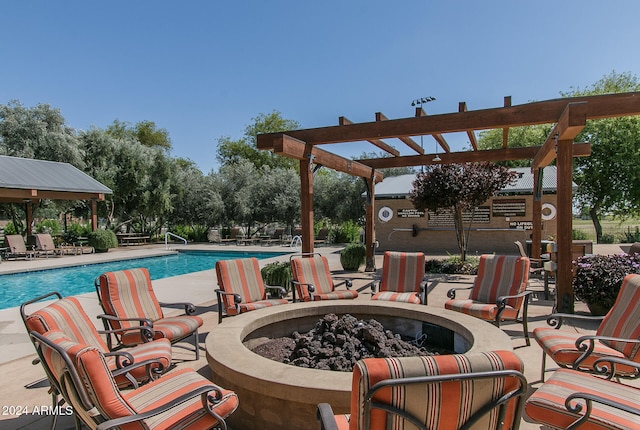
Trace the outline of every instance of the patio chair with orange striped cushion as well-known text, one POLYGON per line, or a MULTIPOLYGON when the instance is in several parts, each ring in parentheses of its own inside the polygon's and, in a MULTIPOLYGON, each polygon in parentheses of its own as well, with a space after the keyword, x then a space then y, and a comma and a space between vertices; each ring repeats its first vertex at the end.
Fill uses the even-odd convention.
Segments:
POLYGON ((358 291, 348 289, 352 286, 351 280, 347 279, 336 282, 332 277, 329 267, 328 261, 326 257, 316 253, 295 256, 291 256, 290 260, 292 272, 293 301, 296 302, 296 292, 301 301, 309 301, 343 299, 355 299, 358 295, 358 291), (347 290, 336 290, 336 287, 344 284, 347 290))
MULTIPOLYGON (((198 328, 202 326, 203 321, 200 317, 192 315, 195 311, 195 306, 190 303, 174 303, 170 305, 184 306, 185 315, 173 316, 165 316, 160 305, 169 305, 158 302, 153 290, 149 272, 145 267, 104 273, 95 280, 96 289, 100 303, 105 314, 100 316, 105 324, 105 328, 113 330, 113 334, 119 345, 129 346, 147 342, 153 339, 165 338, 174 344, 192 336, 196 360, 199 360, 199 349, 198 328), (132 330, 144 325, 148 330, 132 330)), ((107 342, 112 342, 110 337, 107 342)))
POLYGON ((511 351, 494 351, 465 355, 461 354, 392 358, 372 358, 358 361, 353 369, 350 415, 334 415, 330 406, 326 403, 318 405, 318 414, 322 429, 380 430, 406 428, 429 429, 436 430, 468 428, 479 429, 518 429, 527 388, 521 360, 511 351))
MULTIPOLYGON (((544 382, 547 354, 560 366, 572 368, 578 370, 593 371, 593 362, 599 358, 612 356, 626 359, 640 363, 640 274, 630 274, 624 278, 614 305, 604 317, 593 317, 563 314, 552 314, 548 320, 550 324, 554 324, 556 328, 548 327, 539 327, 533 330, 534 337, 543 350, 541 378, 544 382), (562 330, 558 330, 565 320, 602 320, 594 335, 586 335, 562 330)), ((635 369, 624 366, 617 366, 617 376, 624 376, 635 373, 635 369)))
POLYGON ((528 306, 530 291, 526 291, 529 274, 529 259, 521 256, 489 255, 484 254, 480 257, 477 275, 471 287, 450 289, 446 294, 450 299, 444 303, 445 308, 467 314, 493 323, 499 327, 501 322, 507 320, 515 321, 523 324, 523 331, 527 346, 531 345, 528 330, 528 306), (471 290, 468 299, 456 299, 456 293, 460 290, 471 290), (522 318, 518 317, 522 309, 522 318))
MULTIPOLYGON (((604 430, 617 429, 635 430, 640 428, 640 388, 616 382, 610 379, 615 373, 608 373, 608 379, 569 369, 559 369, 528 398, 525 408, 526 414, 536 422, 555 429, 600 429, 604 430)), ((640 367, 638 363, 618 358, 610 357, 596 360, 595 367, 610 370, 621 365, 636 368, 636 375, 640 373, 640 367)))
POLYGON ((171 372, 163 377, 141 387, 130 390, 120 391, 111 374, 102 353, 95 348, 74 342, 59 332, 47 332, 43 335, 30 332, 39 348, 39 355, 50 369, 50 373, 58 380, 67 401, 73 407, 76 414, 88 427, 100 430, 109 428, 140 429, 196 428, 201 429, 220 428, 227 429, 225 419, 237 409, 238 399, 235 393, 217 386, 193 370, 187 368, 171 372))
POLYGON ((425 258, 424 254, 420 252, 414 253, 386 251, 383 257, 383 262, 382 273, 379 285, 379 291, 372 296, 372 300, 384 300, 418 304, 427 303, 425 287, 426 283, 425 276, 425 258))
POLYGON ((226 260, 218 260, 215 265, 219 289, 215 289, 218 300, 218 322, 220 323, 224 314, 230 316, 257 309, 288 303, 285 298, 286 290, 279 286, 268 286, 264 284, 257 259, 253 257, 244 259, 226 260), (272 290, 277 298, 267 299, 267 290, 272 290))
POLYGON ((113 371, 121 367, 132 359, 136 363, 147 363, 147 365, 133 368, 130 373, 115 378, 119 385, 128 385, 155 379, 170 368, 171 362, 171 345, 167 339, 159 339, 127 349, 125 355, 110 352, 108 346, 83 309, 78 299, 74 297, 63 298, 59 293, 53 292, 23 303, 20 308, 20 312, 28 332, 33 331, 43 334, 48 331, 60 331, 75 342, 92 346, 96 348, 104 354, 107 365, 113 371), (53 297, 58 298, 54 302, 30 314, 27 313, 29 306, 53 297))

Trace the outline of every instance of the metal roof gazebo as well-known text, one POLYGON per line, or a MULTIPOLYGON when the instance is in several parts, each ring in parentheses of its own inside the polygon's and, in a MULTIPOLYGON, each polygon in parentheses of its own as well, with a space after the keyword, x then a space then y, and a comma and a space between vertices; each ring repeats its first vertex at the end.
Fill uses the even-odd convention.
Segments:
MULTIPOLYGON (((574 139, 586 124, 586 120, 621 116, 640 115, 640 92, 624 93, 548 100, 512 106, 510 97, 504 97, 504 107, 469 111, 465 102, 460 102, 458 112, 427 116, 421 106, 417 107, 414 118, 389 119, 378 111, 373 122, 353 123, 343 117, 338 120, 340 125, 257 135, 257 147, 300 161, 301 198, 302 252, 313 252, 313 172, 322 166, 363 178, 367 184, 365 240, 367 256, 367 270, 375 270, 374 253, 374 184, 383 180, 382 174, 376 169, 437 164, 530 159, 536 187, 533 195, 540 195, 538 188, 541 169, 556 160, 558 205, 557 222, 557 310, 573 312, 572 269, 572 157, 590 155, 590 143, 573 143, 574 139), (509 127, 556 123, 543 145, 531 147, 508 147, 509 127), (359 141, 368 142, 387 152, 390 157, 356 160, 347 159, 319 147, 323 145, 359 141), (489 150, 478 150, 475 132, 489 129, 503 129, 502 148, 489 150), (442 134, 466 131, 472 148, 468 151, 452 152, 442 134), (411 136, 432 135, 444 152, 426 155, 423 149, 411 136), (398 139, 414 151, 415 155, 404 156, 382 139, 398 139)), ((539 222, 534 222, 532 257, 539 257, 541 237, 539 222)), ((541 220, 541 201, 534 199, 533 220, 541 220)))
POLYGON ((111 194, 112 190, 101 183, 70 164, 59 162, 4 156, 0 156, 0 203, 24 203, 27 220, 27 234, 31 234, 32 214, 32 204, 44 199, 59 200, 89 200, 91 204, 91 218, 92 230, 97 229, 97 201, 103 201, 106 194, 111 194))

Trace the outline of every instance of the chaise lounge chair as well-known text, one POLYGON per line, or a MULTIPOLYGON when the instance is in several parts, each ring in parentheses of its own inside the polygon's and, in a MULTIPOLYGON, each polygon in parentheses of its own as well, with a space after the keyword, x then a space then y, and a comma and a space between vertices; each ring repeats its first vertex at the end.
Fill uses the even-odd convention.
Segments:
MULTIPOLYGON (((110 330, 118 345, 127 346, 137 345, 154 339, 165 338, 174 344, 190 337, 193 338, 195 360, 199 360, 199 350, 198 328, 202 326, 203 321, 200 317, 192 315, 195 311, 195 306, 190 303, 176 303, 172 304, 183 306, 186 315, 165 317, 161 307, 154 293, 149 273, 146 268, 131 269, 104 273, 95 279, 95 285, 99 300, 105 315, 100 315, 105 325, 105 329, 110 330), (129 330, 141 326, 148 328, 142 332, 129 330)), ((108 344, 111 345, 111 335, 108 339, 108 344)))
POLYGON ((5 235, 5 247, 7 250, 5 256, 7 259, 11 258, 16 259, 20 258, 29 259, 34 258, 36 254, 32 246, 29 250, 22 235, 5 235))

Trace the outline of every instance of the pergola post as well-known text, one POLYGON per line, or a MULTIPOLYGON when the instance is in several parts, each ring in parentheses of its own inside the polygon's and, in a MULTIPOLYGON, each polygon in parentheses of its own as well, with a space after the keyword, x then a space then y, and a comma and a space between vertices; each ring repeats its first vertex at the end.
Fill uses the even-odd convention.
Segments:
POLYGON ((366 222, 365 231, 365 247, 366 251, 365 256, 365 272, 373 272, 376 270, 375 259, 375 224, 374 220, 375 206, 375 183, 373 178, 362 178, 365 180, 367 189, 365 207, 365 218, 366 222))
POLYGON ((300 183, 301 187, 300 191, 301 211, 302 241, 302 253, 312 253, 314 250, 313 246, 314 242, 313 221, 314 217, 313 208, 313 174, 311 166, 311 161, 308 157, 300 160, 300 183))
POLYGON ((541 255, 541 227, 542 229, 541 220, 542 194, 542 168, 533 169, 533 184, 534 182, 532 213, 533 226, 531 240, 532 244, 531 249, 531 257, 534 259, 540 259, 541 255))
POLYGON ((33 208, 31 200, 26 200, 25 203, 26 225, 26 235, 28 236, 32 235, 33 213, 32 208, 33 208))
POLYGON ((557 140, 557 202, 558 206, 557 217, 557 259, 556 282, 556 307, 559 312, 574 313, 574 301, 572 283, 573 276, 572 271, 572 184, 573 162, 573 140, 557 140))

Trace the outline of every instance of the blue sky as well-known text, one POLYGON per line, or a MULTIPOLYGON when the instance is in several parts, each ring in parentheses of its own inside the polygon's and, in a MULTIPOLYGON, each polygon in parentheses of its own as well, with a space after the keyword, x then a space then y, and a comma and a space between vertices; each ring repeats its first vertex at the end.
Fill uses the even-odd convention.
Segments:
MULTIPOLYGON (((0 105, 16 99, 29 108, 43 102, 59 109, 71 128, 106 127, 116 119, 132 124, 148 119, 169 132, 173 146, 172 156, 193 159, 204 173, 219 169, 215 158, 217 140, 223 136, 239 138, 255 116, 276 110, 306 128, 337 125, 339 115, 356 122, 373 121, 378 110, 391 119, 413 116, 412 100, 423 96, 437 97, 425 106, 429 114, 456 112, 460 101, 466 101, 469 110, 502 106, 504 96, 511 96, 513 105, 560 97, 560 92, 591 85, 613 70, 639 75, 640 1, 629 0, 451 1, 407 0, 241 1, 120 1, 5 1, 0 7, 0 105)), ((336 144, 330 150, 349 157, 376 149, 369 144, 336 144)), ((468 144, 464 134, 445 136, 455 151, 468 144)), ((432 138, 423 138, 428 153, 436 147, 432 138)), ((401 142, 389 142, 406 153, 401 142)))

